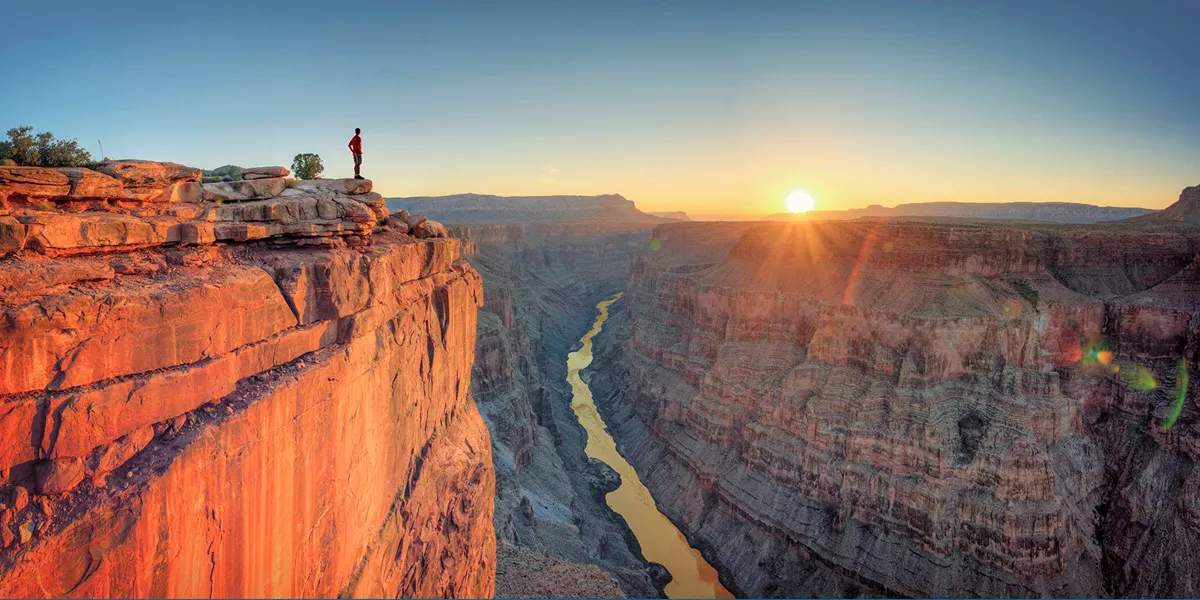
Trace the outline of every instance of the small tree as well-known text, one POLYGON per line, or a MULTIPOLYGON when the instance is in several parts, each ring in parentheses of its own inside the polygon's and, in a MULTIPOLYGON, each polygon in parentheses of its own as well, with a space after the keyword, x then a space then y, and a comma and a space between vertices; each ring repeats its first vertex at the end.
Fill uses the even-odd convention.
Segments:
POLYGON ((306 153, 296 155, 293 161, 291 169, 296 178, 306 180, 315 179, 323 172, 324 168, 319 155, 310 153, 306 153))
POLYGON ((51 132, 42 132, 32 136, 32 126, 24 126, 7 130, 8 141, 0 141, 0 163, 12 162, 20 166, 66 167, 85 166, 93 161, 90 153, 79 147, 77 140, 58 140, 51 132))

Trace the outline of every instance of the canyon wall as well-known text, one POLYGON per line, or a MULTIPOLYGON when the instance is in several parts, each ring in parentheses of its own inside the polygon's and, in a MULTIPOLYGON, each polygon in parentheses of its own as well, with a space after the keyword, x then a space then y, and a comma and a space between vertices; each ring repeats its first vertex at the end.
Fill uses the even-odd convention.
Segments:
MULTIPOLYGON (((493 202, 457 196, 431 199, 388 199, 389 207, 423 212, 446 223, 473 253, 468 258, 483 278, 485 304, 480 310, 472 390, 491 433, 497 480, 495 527, 500 544, 522 548, 501 552, 499 569, 503 574, 527 568, 538 555, 548 557, 547 568, 554 571, 559 561, 600 566, 617 580, 625 594, 637 597, 658 596, 659 591, 628 528, 603 501, 610 470, 599 461, 589 461, 584 452, 587 437, 570 409, 570 389, 566 382, 566 356, 591 325, 596 302, 625 286, 633 253, 649 248, 652 227, 664 221, 639 214, 623 197, 595 197, 576 203, 576 197, 549 199, 498 198, 493 202), (631 217, 629 221, 607 221, 597 217, 617 212, 631 217), (511 557, 521 557, 521 564, 504 564, 511 557), (506 221, 519 214, 522 220, 506 221)), ((555 588, 557 595, 588 593, 591 588, 555 588)), ((499 594, 519 591, 498 589, 499 594)))
POLYGON ((727 588, 749 596, 1193 596, 1200 593, 1200 575, 1188 561, 1200 544, 1200 440, 1195 403, 1200 352, 1200 230, 1166 224, 1073 226, 892 221, 767 224, 693 223, 658 227, 653 251, 636 254, 630 284, 599 340, 588 380, 623 453, 633 463, 665 512, 718 569, 727 588))
POLYGON ((200 171, 169 163, 118 160, 91 170, 0 167, 0 527, 0 596, 488 596, 495 589, 494 474, 489 436, 469 391, 478 306, 483 302, 480 277, 459 255, 460 241, 443 237, 435 224, 407 223, 391 217, 369 180, 290 181, 281 167, 248 170, 254 180, 200 185, 200 171))

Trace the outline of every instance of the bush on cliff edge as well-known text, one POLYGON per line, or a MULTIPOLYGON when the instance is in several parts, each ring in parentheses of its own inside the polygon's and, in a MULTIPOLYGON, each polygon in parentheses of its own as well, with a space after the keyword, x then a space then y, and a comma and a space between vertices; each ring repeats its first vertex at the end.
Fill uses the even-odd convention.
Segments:
POLYGON ((58 139, 50 132, 43 132, 33 135, 31 126, 23 126, 7 130, 8 141, 0 141, 0 164, 12 163, 18 166, 63 167, 77 167, 88 166, 93 162, 91 154, 79 146, 77 139, 65 140, 58 139))

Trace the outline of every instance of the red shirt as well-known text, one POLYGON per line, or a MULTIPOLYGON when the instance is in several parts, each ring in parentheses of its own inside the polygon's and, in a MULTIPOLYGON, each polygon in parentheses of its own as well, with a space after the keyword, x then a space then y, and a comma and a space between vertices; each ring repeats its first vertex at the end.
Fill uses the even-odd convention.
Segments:
POLYGON ((360 135, 356 135, 349 141, 349 147, 353 153, 360 154, 362 153, 362 143, 360 135))

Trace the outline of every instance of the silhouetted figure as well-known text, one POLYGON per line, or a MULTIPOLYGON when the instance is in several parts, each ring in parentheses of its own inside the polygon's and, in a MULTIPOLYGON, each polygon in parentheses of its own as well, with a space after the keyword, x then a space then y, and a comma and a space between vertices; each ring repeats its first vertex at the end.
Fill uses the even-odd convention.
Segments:
POLYGON ((350 141, 348 146, 352 153, 354 164, 355 179, 364 179, 360 174, 360 168, 362 161, 362 150, 361 129, 356 127, 354 136, 350 141))

